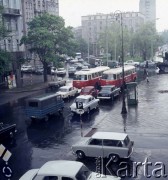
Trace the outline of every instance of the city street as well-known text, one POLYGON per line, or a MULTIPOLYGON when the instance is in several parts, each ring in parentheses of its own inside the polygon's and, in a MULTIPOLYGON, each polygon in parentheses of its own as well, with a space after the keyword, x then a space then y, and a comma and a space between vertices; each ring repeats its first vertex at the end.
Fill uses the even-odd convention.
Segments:
MULTIPOLYGON (((137 107, 127 107, 128 112, 126 116, 121 116, 121 110, 122 104, 121 98, 116 99, 114 103, 106 101, 100 103, 100 109, 94 111, 89 115, 82 115, 83 125, 83 132, 85 136, 93 127, 99 131, 122 132, 129 133, 130 139, 134 141, 134 152, 131 157, 130 162, 144 162, 146 158, 153 163, 149 168, 148 174, 152 176, 152 170, 161 166, 155 166, 155 162, 162 162, 165 166, 165 173, 168 174, 168 157, 167 153, 168 145, 168 133, 167 129, 168 127, 167 116, 168 118, 167 104, 168 94, 166 93, 168 89, 167 79, 168 75, 164 74, 165 75, 156 75, 149 78, 149 84, 144 81, 140 81, 138 88, 138 95, 139 103, 137 107)), ((65 106, 63 116, 52 116, 48 122, 37 121, 31 124, 29 119, 26 116, 24 111, 25 99, 23 98, 12 105, 8 104, 1 107, 6 109, 1 120, 3 123, 16 123, 18 132, 17 130, 16 140, 10 143, 4 144, 12 153, 9 164, 13 172, 12 180, 18 180, 27 170, 41 167, 46 162, 50 160, 56 160, 60 159, 71 160, 77 160, 71 151, 71 145, 79 141, 81 136, 80 121, 79 116, 72 116, 69 107, 72 103, 74 99, 65 102, 65 106)), ((96 163, 94 159, 87 158, 86 160, 83 160, 84 164, 94 171, 96 171, 96 163)), ((137 175, 136 179, 142 180, 145 179, 143 165, 137 171, 137 175)), ((0 160, 0 178, 1 180, 5 179, 1 172, 4 164, 2 160, 0 160)), ((124 179, 132 179, 134 178, 128 177, 124 179)), ((110 172, 106 171, 108 175, 110 172)), ((161 170, 157 173, 160 174, 161 170)), ((165 179, 164 177, 159 179, 165 179)), ((115 167, 117 168, 117 163, 115 167)))

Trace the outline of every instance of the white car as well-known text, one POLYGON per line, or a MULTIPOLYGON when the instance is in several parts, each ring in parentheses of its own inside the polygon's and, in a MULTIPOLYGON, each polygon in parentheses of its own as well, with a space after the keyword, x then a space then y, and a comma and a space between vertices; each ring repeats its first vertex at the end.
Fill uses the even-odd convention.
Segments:
POLYGON ((115 160, 118 161, 120 157, 121 158, 129 158, 131 155, 133 151, 133 146, 134 142, 129 139, 128 135, 124 133, 106 132, 97 132, 88 138, 89 137, 83 137, 80 142, 72 146, 73 155, 74 153, 77 157, 77 158, 81 159, 87 156, 88 157, 99 157, 108 158, 115 157, 115 160))
POLYGON ((57 74, 57 70, 56 67, 51 67, 51 74, 53 75, 57 74))
POLYGON ((78 93, 78 89, 74 87, 70 86, 63 86, 61 87, 60 87, 58 92, 56 93, 62 96, 60 97, 64 98, 62 99, 73 97, 71 96, 76 96, 78 93))
POLYGON ((32 72, 33 71, 33 67, 30 65, 24 65, 21 67, 21 71, 24 72, 32 72))
POLYGON ((106 179, 107 180, 119 180, 122 178, 113 176, 106 175, 106 177, 105 177, 97 172, 97 173, 90 171, 83 163, 75 161, 59 160, 55 160, 57 161, 50 161, 46 163, 39 169, 34 169, 30 170, 23 175, 19 180, 95 180, 97 179, 102 180, 106 179))
POLYGON ((75 113, 80 114, 81 111, 82 110, 77 108, 77 103, 82 103, 83 107, 83 113, 87 112, 88 113, 93 109, 98 109, 99 107, 99 99, 95 99, 92 95, 81 95, 77 97, 76 98, 74 102, 70 107, 71 111, 75 113))
POLYGON ((57 71, 57 75, 65 75, 66 73, 66 72, 65 68, 58 68, 57 71))
POLYGON ((128 65, 139 66, 140 63, 138 62, 133 61, 135 60, 129 60, 125 62, 124 65, 128 65))

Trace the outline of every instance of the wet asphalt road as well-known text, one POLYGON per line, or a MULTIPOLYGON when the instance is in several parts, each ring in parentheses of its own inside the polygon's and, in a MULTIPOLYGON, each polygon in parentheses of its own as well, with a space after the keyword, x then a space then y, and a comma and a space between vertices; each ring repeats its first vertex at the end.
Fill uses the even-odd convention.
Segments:
MULTIPOLYGON (((163 162, 165 165, 165 173, 168 173, 168 157, 167 153, 168 145, 168 112, 167 107, 168 97, 168 93, 158 92, 161 90, 168 90, 168 86, 167 81, 168 75, 157 75, 149 78, 150 82, 148 85, 144 80, 138 85, 138 91, 139 103, 137 107, 128 108, 128 115, 123 117, 121 114, 121 102, 120 98, 116 99, 114 104, 107 101, 100 103, 100 110, 91 112, 90 116, 86 115, 82 116, 83 122, 83 130, 86 135, 92 128, 96 128, 100 131, 126 132, 135 143, 135 149, 130 160, 129 165, 132 161, 137 162, 144 162, 146 157, 152 162, 152 166, 149 167, 149 174, 152 174, 152 170, 157 167, 153 164, 157 162, 163 162)), ((24 99, 17 101, 17 103, 10 106, 6 105, 5 110, 1 118, 4 123, 16 123, 18 131, 15 142, 3 144, 13 153, 9 163, 13 171, 13 180, 17 180, 28 170, 32 168, 38 168, 46 162, 50 160, 64 159, 67 160, 77 160, 71 153, 71 145, 80 140, 80 122, 78 116, 72 117, 68 107, 73 103, 73 99, 65 102, 64 117, 54 116, 47 122, 38 122, 31 124, 25 115, 24 110, 24 99)), ((83 161, 91 170, 96 171, 95 159, 87 159, 83 161)), ((144 170, 141 166, 137 171, 137 179, 147 179, 144 175, 144 170)), ((6 179, 2 175, 1 170, 4 162, 0 159, 0 180, 6 179)), ((118 164, 114 165, 114 169, 118 168, 118 164)), ((133 179, 135 178, 128 177, 124 179, 133 179)))

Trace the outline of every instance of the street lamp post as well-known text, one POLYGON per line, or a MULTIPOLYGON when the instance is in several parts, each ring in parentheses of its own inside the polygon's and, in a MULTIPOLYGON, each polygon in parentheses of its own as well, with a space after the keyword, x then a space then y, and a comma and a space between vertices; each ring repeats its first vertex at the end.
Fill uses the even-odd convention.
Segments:
POLYGON ((120 20, 121 28, 121 40, 122 48, 121 46, 122 52, 122 58, 121 56, 122 62, 122 107, 121 114, 126 114, 127 112, 125 98, 125 89, 126 85, 125 80, 124 76, 125 78, 124 63, 124 49, 123 34, 123 19, 122 12, 119 10, 118 10, 114 12, 114 14, 116 17, 116 19, 119 15, 120 17, 121 22, 120 20))

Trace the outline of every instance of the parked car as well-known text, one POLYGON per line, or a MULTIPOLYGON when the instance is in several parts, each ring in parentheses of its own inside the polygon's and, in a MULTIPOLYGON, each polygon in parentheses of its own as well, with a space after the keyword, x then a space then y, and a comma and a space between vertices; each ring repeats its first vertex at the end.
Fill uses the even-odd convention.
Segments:
POLYGON ((75 63, 73 66, 77 68, 75 69, 82 69, 83 65, 84 64, 79 63, 75 63))
POLYGON ((28 73, 35 71, 34 70, 34 68, 30 65, 23 65, 21 68, 21 72, 28 73))
POLYGON ((8 139, 13 138, 16 132, 17 132, 16 128, 16 124, 13 124, 9 125, 11 124, 6 124, 0 123, 0 143, 1 143, 8 139))
POLYGON ((44 73, 44 69, 43 66, 37 66, 35 69, 35 74, 36 74, 40 75, 44 73))
POLYGON ((60 87, 58 92, 57 93, 59 96, 60 94, 63 99, 73 97, 71 96, 76 96, 78 93, 78 89, 74 87, 70 86, 64 86, 60 87))
POLYGON ((108 61, 108 66, 111 68, 115 68, 119 67, 119 62, 114 60, 110 61, 108 61))
POLYGON ((56 79, 58 79, 56 81, 52 81, 48 83, 48 87, 51 89, 55 89, 60 87, 61 86, 65 86, 66 84, 66 80, 65 80, 61 78, 57 77, 56 79))
POLYGON ((81 95, 92 95, 93 97, 97 97, 98 93, 98 92, 97 88, 96 90, 94 86, 87 86, 83 88, 82 87, 80 94, 81 95))
POLYGON ((68 70, 68 73, 70 76, 75 74, 76 70, 76 68, 72 66, 70 66, 68 70))
POLYGON ((98 109, 99 107, 99 100, 94 98, 92 95, 81 95, 77 97, 76 98, 74 102, 70 107, 70 108, 73 113, 77 113, 78 114, 80 113, 80 109, 77 109, 76 104, 77 103, 81 103, 83 104, 83 108, 84 114, 85 112, 90 113, 90 111, 94 109, 98 109))
POLYGON ((26 115, 32 119, 45 119, 47 121, 49 119, 49 115, 51 115, 60 112, 58 113, 62 113, 64 106, 64 102, 61 97, 61 96, 54 93, 55 94, 46 94, 34 97, 27 99, 26 103, 26 107, 25 109, 26 115))
POLYGON ((87 66, 83 66, 82 69, 83 70, 89 69, 89 67, 87 66))
POLYGON ((149 68, 156 67, 156 63, 151 60, 145 60, 147 61, 141 62, 139 66, 142 68, 149 68))
POLYGON ((88 66, 88 68, 90 68, 90 64, 84 61, 83 64, 84 66, 88 66))
POLYGON ((102 86, 101 90, 100 91, 97 96, 98 99, 102 100, 109 99, 107 100, 112 100, 113 101, 115 97, 119 96, 120 92, 120 88, 117 87, 113 85, 108 85, 106 86, 102 86))
POLYGON ((65 75, 66 73, 66 69, 64 68, 58 68, 57 71, 57 75, 65 75))
POLYGON ((111 158, 111 157, 115 158, 115 161, 118 161, 120 157, 121 158, 129 158, 131 155, 133 151, 133 146, 134 142, 129 139, 128 135, 124 133, 104 132, 96 132, 96 133, 92 135, 93 136, 87 138, 85 137, 81 138, 81 141, 74 145, 72 147, 73 154, 74 154, 80 159, 87 157, 96 157, 111 158))
POLYGON ((56 67, 51 67, 51 75, 53 75, 57 74, 57 71, 56 67))
POLYGON ((139 66, 141 64, 138 62, 133 61, 135 60, 129 60, 125 62, 124 65, 128 65, 139 66))
POLYGON ((97 173, 90 171, 83 163, 75 161, 61 160, 57 160, 55 161, 51 161, 47 162, 39 169, 32 169, 26 172, 19 180, 94 180, 98 179, 103 180, 103 179, 112 180, 119 180, 122 178, 109 175, 104 176, 100 174, 98 177, 97 173), (66 167, 66 172, 65 170, 66 167))

